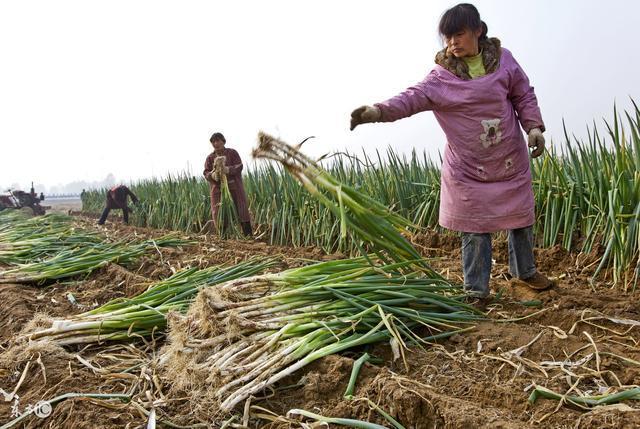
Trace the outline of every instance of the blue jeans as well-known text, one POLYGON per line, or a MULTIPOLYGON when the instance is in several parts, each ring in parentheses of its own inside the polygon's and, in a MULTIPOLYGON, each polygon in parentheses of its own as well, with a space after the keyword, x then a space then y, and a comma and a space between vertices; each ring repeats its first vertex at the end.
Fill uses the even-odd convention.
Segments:
MULTIPOLYGON (((491 233, 468 233, 462 232, 462 259, 464 279, 464 288, 479 297, 485 297, 489 295, 489 283, 492 261, 491 233)), ((525 279, 534 275, 536 270, 533 252, 533 230, 531 226, 508 231, 509 269, 511 275, 520 279, 525 279)))

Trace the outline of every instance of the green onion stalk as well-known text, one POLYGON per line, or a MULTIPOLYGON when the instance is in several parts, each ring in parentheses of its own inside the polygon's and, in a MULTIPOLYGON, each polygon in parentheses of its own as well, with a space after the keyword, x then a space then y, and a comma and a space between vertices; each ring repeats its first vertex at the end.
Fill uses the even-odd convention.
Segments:
POLYGON ((97 343, 120 340, 126 340, 136 337, 145 337, 164 332, 167 323, 166 316, 171 311, 186 312, 194 298, 201 289, 239 278, 257 274, 274 265, 274 259, 251 259, 229 267, 216 266, 204 269, 190 268, 182 270, 168 278, 153 284, 144 293, 132 298, 118 298, 90 311, 65 319, 52 321, 51 327, 28 334, 30 340, 48 340, 63 346, 76 344, 97 343))
POLYGON ((318 422, 326 425, 331 424, 350 427, 350 428, 363 429, 389 429, 385 426, 360 420, 344 418, 338 418, 328 417, 300 409, 292 409, 286 414, 289 416, 297 415, 316 420, 318 422))
POLYGON ((221 412, 230 412, 237 404, 319 358, 358 346, 389 340, 401 355, 408 345, 421 346, 429 342, 471 329, 482 313, 464 302, 466 295, 459 286, 454 286, 439 277, 430 277, 412 261, 378 266, 369 264, 372 257, 331 261, 278 273, 252 277, 229 282, 202 292, 188 317, 186 342, 184 332, 170 330, 169 340, 178 345, 178 352, 191 351, 194 360, 188 365, 196 371, 210 375, 221 412))
POLYGON ((351 375, 348 383, 347 388, 343 396, 346 399, 352 399, 355 389, 357 378, 363 365, 368 362, 371 356, 368 353, 364 353, 361 357, 354 362, 351 375))
POLYGON ((342 241, 347 238, 347 231, 369 245, 374 253, 384 262, 392 261, 399 262, 411 260, 424 269, 432 276, 438 275, 428 265, 417 251, 401 233, 410 231, 415 226, 407 219, 358 190, 340 182, 315 162, 303 154, 296 148, 261 131, 258 136, 259 146, 253 150, 253 157, 274 160, 282 164, 288 172, 301 182, 311 195, 329 209, 340 221, 340 236, 342 241))
POLYGON ((627 400, 640 400, 640 387, 636 387, 613 393, 591 396, 565 395, 556 393, 551 390, 541 386, 536 386, 533 390, 528 399, 529 404, 534 404, 540 398, 564 401, 568 404, 581 408, 595 408, 593 407, 615 404, 627 400))
POLYGON ((50 280, 57 280, 81 274, 87 274, 110 263, 127 264, 132 263, 150 250, 162 247, 177 247, 192 244, 192 242, 171 235, 167 235, 153 240, 148 240, 141 242, 122 241, 113 243, 93 243, 60 251, 55 255, 39 261, 24 264, 20 264, 15 267, 0 272, 0 283, 30 283, 34 282, 43 283, 50 280))

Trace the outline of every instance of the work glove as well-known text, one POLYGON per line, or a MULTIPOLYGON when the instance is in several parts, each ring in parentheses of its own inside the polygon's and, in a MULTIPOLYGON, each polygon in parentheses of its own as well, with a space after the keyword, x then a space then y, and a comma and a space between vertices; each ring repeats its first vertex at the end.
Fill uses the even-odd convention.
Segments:
POLYGON ((210 178, 214 181, 219 181, 219 175, 217 170, 215 170, 210 173, 210 178))
POLYGON ((544 151, 545 147, 545 139, 542 132, 539 128, 534 128, 529 131, 528 136, 528 146, 534 150, 530 153, 532 158, 536 158, 541 155, 544 151))
POLYGON ((225 175, 228 175, 230 170, 229 167, 225 166, 224 166, 223 170, 225 175))
POLYGON ((357 126, 365 123, 376 122, 380 120, 381 116, 381 112, 379 108, 374 106, 369 106, 365 105, 358 108, 354 110, 351 114, 351 123, 350 130, 354 130, 357 126))

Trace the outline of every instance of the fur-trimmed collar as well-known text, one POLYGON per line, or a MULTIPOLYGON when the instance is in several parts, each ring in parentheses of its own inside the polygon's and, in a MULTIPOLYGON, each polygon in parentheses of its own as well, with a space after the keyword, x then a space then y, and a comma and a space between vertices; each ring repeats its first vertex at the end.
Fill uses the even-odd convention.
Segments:
MULTIPOLYGON (((479 41, 479 48, 482 53, 483 64, 487 75, 497 70, 500 63, 501 49, 501 44, 499 38, 489 38, 479 41)), ((472 78, 469 74, 468 66, 462 58, 458 58, 448 52, 446 48, 437 53, 435 59, 436 63, 460 78, 464 80, 471 80, 472 78)))

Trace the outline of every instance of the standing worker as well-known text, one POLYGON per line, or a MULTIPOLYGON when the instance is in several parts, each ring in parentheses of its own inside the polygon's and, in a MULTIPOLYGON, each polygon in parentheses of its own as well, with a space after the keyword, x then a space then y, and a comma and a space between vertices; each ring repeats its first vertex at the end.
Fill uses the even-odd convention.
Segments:
POLYGON ((241 174, 243 169, 243 165, 240 156, 236 150, 225 147, 226 140, 222 133, 216 132, 211 136, 210 141, 213 147, 214 151, 206 157, 204 171, 204 176, 210 185, 210 195, 212 219, 214 223, 217 221, 217 215, 221 199, 221 188, 220 175, 226 175, 229 189, 231 195, 241 223, 242 230, 245 236, 252 236, 252 229, 246 194, 244 188, 241 174))
POLYGON ((532 158, 540 156, 545 149, 544 126, 534 91, 526 74, 507 49, 502 48, 498 38, 487 38, 487 28, 474 5, 462 3, 444 12, 439 24, 439 32, 447 46, 435 56, 436 66, 424 80, 389 100, 369 106, 359 107, 351 113, 351 131, 360 124, 372 122, 390 122, 432 109, 447 138, 442 168, 439 225, 462 233, 462 259, 465 289, 481 299, 489 296, 489 282, 492 262, 491 233, 508 229, 509 245, 509 266, 511 275, 532 288, 541 290, 553 286, 552 282, 536 270, 533 251, 534 196, 527 147, 520 125, 527 134, 532 158))
POLYGON ((99 226, 104 224, 111 209, 123 209, 123 219, 125 224, 128 224, 128 213, 133 210, 127 206, 127 196, 131 197, 134 204, 138 204, 138 199, 126 185, 117 185, 107 192, 106 201, 106 206, 98 222, 99 226))

